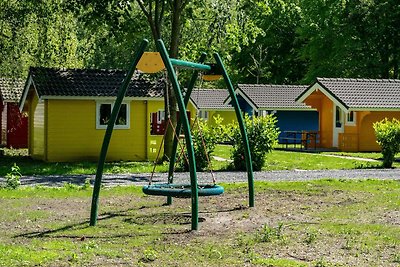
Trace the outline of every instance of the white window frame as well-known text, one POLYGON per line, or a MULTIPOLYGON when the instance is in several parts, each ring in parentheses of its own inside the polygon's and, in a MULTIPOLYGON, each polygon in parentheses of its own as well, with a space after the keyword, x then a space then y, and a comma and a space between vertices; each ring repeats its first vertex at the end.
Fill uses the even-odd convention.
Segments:
POLYGON ((164 119, 165 121, 165 110, 158 110, 157 113, 157 124, 161 124, 164 119))
POLYGON ((353 126, 357 125, 356 124, 356 112, 354 111, 350 111, 347 113, 346 114, 346 125, 353 126), (349 116, 350 112, 352 112, 353 114, 353 120, 351 121, 349 121, 349 116))
POLYGON ((260 118, 261 117, 265 117, 269 114, 268 111, 269 110, 260 110, 259 113, 260 118))
MULTIPOLYGON (((100 124, 100 106, 103 104, 110 104, 111 106, 111 113, 114 106, 114 102, 112 101, 96 101, 96 129, 106 129, 108 125, 104 125, 100 124)), ((130 129, 130 103, 129 101, 126 101, 122 102, 122 105, 126 105, 126 125, 114 125, 114 129, 130 129)))
POLYGON ((209 113, 208 111, 204 111, 200 110, 199 113, 199 118, 200 118, 206 121, 209 119, 209 113))

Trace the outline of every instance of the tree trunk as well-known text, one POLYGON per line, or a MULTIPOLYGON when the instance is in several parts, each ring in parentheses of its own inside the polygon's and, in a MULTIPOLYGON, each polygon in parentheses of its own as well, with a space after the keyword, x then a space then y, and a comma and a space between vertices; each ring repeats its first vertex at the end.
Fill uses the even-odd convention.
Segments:
MULTIPOLYGON (((169 56, 172 58, 178 58, 178 53, 180 38, 180 34, 181 26, 180 21, 182 9, 182 4, 181 0, 175 0, 172 7, 171 30, 171 37, 169 51, 169 56)), ((177 100, 173 89, 169 81, 167 85, 169 90, 167 90, 168 94, 168 104, 165 98, 165 103, 169 105, 166 111, 166 116, 170 116, 171 122, 175 130, 177 122, 177 100)), ((164 146, 164 156, 167 160, 171 158, 173 141, 175 134, 172 128, 173 127, 167 127, 167 132, 165 137, 164 146)), ((180 136, 178 132, 176 135, 180 136)))

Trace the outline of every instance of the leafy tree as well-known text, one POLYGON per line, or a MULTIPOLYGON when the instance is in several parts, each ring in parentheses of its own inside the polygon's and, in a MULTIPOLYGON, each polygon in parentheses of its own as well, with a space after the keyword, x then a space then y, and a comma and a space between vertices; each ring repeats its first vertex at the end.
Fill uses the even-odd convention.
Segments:
POLYGON ((234 57, 234 62, 239 71, 239 81, 247 83, 275 83, 280 84, 295 83, 303 78, 305 66, 305 62, 299 58, 298 52, 301 46, 296 30, 300 24, 302 15, 298 0, 282 1, 284 0, 271 0, 269 1, 255 1, 252 5, 248 5, 245 11, 249 17, 253 18, 253 23, 263 30, 261 34, 258 34, 254 42, 243 47, 234 57))
POLYGON ((399 78, 398 67, 400 29, 394 25, 399 25, 400 13, 400 6, 393 1, 369 1, 359 0, 355 1, 313 0, 301 0, 301 6, 303 13, 302 23, 298 30, 299 36, 304 44, 301 50, 302 57, 309 62, 307 73, 303 80, 309 82, 318 76, 335 77, 391 78, 399 78))
POLYGON ((29 67, 34 65, 47 66, 80 67, 83 62, 78 55, 78 40, 76 28, 76 20, 72 13, 68 12, 61 8, 62 0, 53 1, 49 0, 38 1, 29 0, 25 1, 2 1, 0 4, 0 23, 1 27, 0 34, 0 67, 2 75, 10 77, 25 77, 29 67))

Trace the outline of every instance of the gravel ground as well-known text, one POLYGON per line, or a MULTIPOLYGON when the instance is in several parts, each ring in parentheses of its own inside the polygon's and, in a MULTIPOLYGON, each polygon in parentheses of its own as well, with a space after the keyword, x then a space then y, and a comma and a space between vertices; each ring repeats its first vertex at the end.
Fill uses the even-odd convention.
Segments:
MULTIPOLYGON (((254 172, 254 179, 257 181, 302 181, 326 178, 349 179, 385 179, 400 180, 400 169, 356 169, 354 170, 314 170, 310 171, 306 170, 277 171, 259 172, 254 172)), ((21 181, 22 185, 62 186, 64 183, 83 184, 86 179, 91 179, 92 183, 94 180, 94 175, 54 175, 50 176, 22 176, 21 181)), ((146 185, 152 175, 148 173, 142 173, 140 174, 120 174, 104 175, 102 181, 105 186, 126 185, 146 185)), ((247 174, 244 172, 214 172, 215 177, 217 182, 247 182, 247 174)), ((189 183, 189 173, 175 173, 175 183, 189 183)), ((155 173, 152 179, 153 183, 165 183, 167 180, 167 173, 155 173)), ((203 173, 198 173, 198 179, 199 183, 212 183, 211 173, 203 173)), ((0 177, 0 183, 4 183, 4 178, 0 177)))

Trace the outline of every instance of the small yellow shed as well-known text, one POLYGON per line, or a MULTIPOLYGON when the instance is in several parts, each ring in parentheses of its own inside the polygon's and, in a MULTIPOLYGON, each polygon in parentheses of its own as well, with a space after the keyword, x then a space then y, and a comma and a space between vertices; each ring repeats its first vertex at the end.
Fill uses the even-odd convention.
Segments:
POLYGON ((236 113, 232 105, 224 102, 228 98, 229 94, 228 89, 194 89, 191 95, 191 101, 193 104, 199 118, 206 120, 210 125, 215 125, 216 121, 213 119, 219 116, 223 119, 222 124, 229 124, 237 121, 236 113))
MULTIPOLYGON (((20 102, 20 109, 29 113, 29 131, 28 146, 30 156, 36 159, 53 162, 60 162, 90 160, 98 159, 106 127, 117 92, 127 72, 120 70, 69 69, 61 69, 37 67, 31 68, 28 77, 20 102)), ((157 113, 164 108, 163 94, 164 84, 162 80, 154 82, 144 78, 138 71, 132 79, 118 117, 111 141, 107 157, 107 161, 128 160, 142 161, 155 159, 162 136, 151 134, 151 114, 157 113)))

